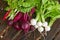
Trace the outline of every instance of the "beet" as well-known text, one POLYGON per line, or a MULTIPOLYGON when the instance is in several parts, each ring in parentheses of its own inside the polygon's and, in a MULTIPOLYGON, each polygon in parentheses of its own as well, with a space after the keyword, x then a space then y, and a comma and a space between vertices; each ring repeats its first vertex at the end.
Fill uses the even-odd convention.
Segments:
POLYGON ((19 23, 16 23, 15 22, 14 27, 16 30, 21 30, 21 25, 20 27, 19 23))
POLYGON ((26 22, 21 25, 23 26, 21 26, 24 31, 24 32, 28 32, 30 28, 30 26, 28 22, 26 22))
POLYGON ((32 14, 36 11, 35 8, 36 7, 33 7, 30 12, 32 14))
POLYGON ((7 24, 10 26, 14 25, 13 24, 13 20, 8 20, 7 24))
POLYGON ((26 20, 27 22, 28 17, 28 13, 25 13, 23 18, 25 22, 26 20))
POLYGON ((21 19, 22 16, 22 12, 18 12, 16 16, 15 16, 13 21, 16 22, 20 19, 21 19))

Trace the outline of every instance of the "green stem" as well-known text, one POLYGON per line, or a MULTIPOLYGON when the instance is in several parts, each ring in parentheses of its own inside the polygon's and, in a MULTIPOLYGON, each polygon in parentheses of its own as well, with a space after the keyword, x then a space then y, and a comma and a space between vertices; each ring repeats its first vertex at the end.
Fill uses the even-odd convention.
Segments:
POLYGON ((41 16, 42 22, 45 22, 44 13, 44 12, 41 8, 41 16))
POLYGON ((39 16, 39 20, 37 21, 41 22, 41 13, 39 16))
POLYGON ((35 21, 38 21, 40 17, 40 13, 38 12, 35 19, 37 20, 35 21))
POLYGON ((45 19, 43 14, 41 14, 42 22, 45 22, 45 19))
POLYGON ((51 19, 51 20, 49 23, 50 28, 52 26, 56 19, 51 19))
POLYGON ((42 3, 40 11, 41 12, 41 16, 42 22, 45 22, 44 13, 46 9, 45 8, 43 5, 42 3), (43 6, 44 7, 44 11, 43 8, 43 6))

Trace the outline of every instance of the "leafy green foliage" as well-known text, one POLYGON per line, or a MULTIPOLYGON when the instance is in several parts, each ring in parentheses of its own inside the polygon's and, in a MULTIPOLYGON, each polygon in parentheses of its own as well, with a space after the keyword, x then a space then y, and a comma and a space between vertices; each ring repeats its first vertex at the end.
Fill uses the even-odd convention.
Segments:
POLYGON ((8 6, 7 11, 10 7, 10 9, 18 9, 20 11, 25 12, 23 13, 28 12, 32 9, 30 8, 32 8, 36 6, 37 4, 38 2, 39 4, 39 0, 6 0, 8 3, 9 7, 8 6))
POLYGON ((50 3, 51 5, 50 5, 46 8, 47 11, 44 16, 46 20, 46 18, 50 17, 51 18, 49 23, 49 26, 52 26, 52 24, 57 18, 60 18, 60 4, 58 2, 54 2, 53 1, 50 3), (52 4, 51 3, 52 3, 52 4))
POLYGON ((8 10, 8 9, 12 9, 12 10, 9 16, 13 19, 14 15, 15 15, 15 12, 13 11, 16 9, 19 11, 23 12, 23 13, 30 12, 31 9, 34 7, 36 7, 36 14, 37 14, 36 17, 39 20, 43 22, 46 20, 46 18, 51 17, 49 24, 50 26, 52 26, 52 24, 54 23, 55 20, 56 20, 57 18, 60 18, 60 4, 58 3, 58 1, 55 0, 6 0, 8 3, 9 6, 6 8, 8 10), (38 13, 38 14, 37 13, 38 13))

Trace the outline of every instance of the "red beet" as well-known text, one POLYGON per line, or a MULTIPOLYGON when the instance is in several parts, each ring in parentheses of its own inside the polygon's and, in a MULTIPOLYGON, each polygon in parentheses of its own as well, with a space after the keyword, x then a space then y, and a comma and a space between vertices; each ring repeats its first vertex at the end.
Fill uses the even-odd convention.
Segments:
POLYGON ((15 17, 13 21, 16 22, 20 19, 21 19, 22 16, 22 12, 19 12, 15 17))
POLYGON ((3 20, 6 20, 8 15, 10 14, 11 10, 8 10, 5 14, 3 18, 3 20))
POLYGON ((24 13, 20 20, 22 23, 23 21, 23 23, 28 21, 28 13, 24 13))
POLYGON ((8 20, 7 24, 10 26, 14 25, 13 24, 13 20, 8 20))
POLYGON ((35 8, 36 7, 33 7, 30 12, 32 14, 36 11, 35 8))
POLYGON ((30 28, 31 32, 32 31, 35 29, 34 26, 31 25, 30 28))
POLYGON ((23 32, 28 32, 30 28, 30 26, 28 22, 22 24, 22 29, 25 31, 23 32))
POLYGON ((28 13, 25 13, 23 18, 25 22, 26 20, 27 22, 28 17, 28 13))
POLYGON ((16 30, 21 30, 21 28, 18 23, 16 23, 15 22, 14 27, 16 30))

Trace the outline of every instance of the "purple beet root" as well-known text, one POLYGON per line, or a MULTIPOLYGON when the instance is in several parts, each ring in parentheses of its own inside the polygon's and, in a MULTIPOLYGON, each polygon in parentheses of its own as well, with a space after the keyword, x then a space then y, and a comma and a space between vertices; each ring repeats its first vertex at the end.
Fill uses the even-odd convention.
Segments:
POLYGON ((23 18, 25 22, 26 20, 27 22, 28 17, 28 13, 25 13, 23 18))
POLYGON ((24 13, 20 20, 20 21, 24 22, 23 23, 28 21, 29 17, 28 19, 28 13, 24 13))
POLYGON ((31 25, 30 28, 31 32, 32 31, 35 29, 34 26, 31 25))
POLYGON ((8 20, 7 24, 10 26, 14 25, 13 24, 13 20, 8 20))
POLYGON ((13 21, 16 22, 20 19, 21 19, 22 16, 22 12, 19 12, 15 17, 13 21))
POLYGON ((35 8, 36 7, 33 7, 30 12, 32 14, 36 11, 35 8))
POLYGON ((15 22, 14 27, 16 30, 21 30, 21 28, 18 23, 16 23, 15 22))
POLYGON ((23 32, 28 32, 30 28, 30 26, 28 22, 22 24, 22 29, 25 31, 23 32))

